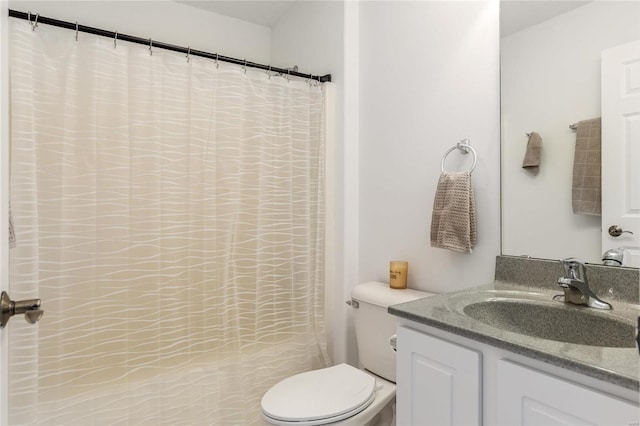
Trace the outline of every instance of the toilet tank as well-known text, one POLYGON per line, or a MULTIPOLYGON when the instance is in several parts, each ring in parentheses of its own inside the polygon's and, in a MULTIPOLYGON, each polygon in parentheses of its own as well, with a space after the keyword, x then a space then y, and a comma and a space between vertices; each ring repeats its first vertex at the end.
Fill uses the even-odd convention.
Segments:
POLYGON ((352 303, 360 367, 395 383, 396 379, 395 351, 390 348, 389 339, 396 334, 396 317, 387 313, 387 308, 392 305, 430 296, 433 294, 410 289, 391 289, 388 284, 377 282, 367 282, 358 285, 352 290, 351 295, 352 300, 357 302, 357 308, 352 303))

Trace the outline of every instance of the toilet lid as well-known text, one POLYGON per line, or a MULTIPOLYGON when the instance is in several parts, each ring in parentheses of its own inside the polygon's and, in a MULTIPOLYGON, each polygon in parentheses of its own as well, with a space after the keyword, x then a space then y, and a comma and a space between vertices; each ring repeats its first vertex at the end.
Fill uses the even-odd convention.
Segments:
POLYGON ((368 406, 375 397, 375 379, 362 371, 345 364, 340 364, 332 367, 301 373, 283 380, 271 388, 262 398, 262 410, 264 415, 273 420, 285 422, 313 422, 324 419, 333 418, 346 418, 356 414, 368 406))

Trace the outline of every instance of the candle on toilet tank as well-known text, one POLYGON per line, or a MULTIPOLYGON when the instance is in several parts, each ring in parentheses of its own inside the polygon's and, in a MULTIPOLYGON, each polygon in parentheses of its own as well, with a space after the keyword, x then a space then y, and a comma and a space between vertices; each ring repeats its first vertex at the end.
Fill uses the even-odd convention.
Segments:
POLYGON ((406 289, 407 285, 408 262, 404 261, 390 261, 390 287, 394 289, 406 289))

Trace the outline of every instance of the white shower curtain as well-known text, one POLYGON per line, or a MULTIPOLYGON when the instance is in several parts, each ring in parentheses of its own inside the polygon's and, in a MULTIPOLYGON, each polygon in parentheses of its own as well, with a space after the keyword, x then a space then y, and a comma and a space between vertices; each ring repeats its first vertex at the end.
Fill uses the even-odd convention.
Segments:
POLYGON ((75 42, 74 32, 40 24, 34 32, 26 21, 11 20, 11 205, 18 245, 10 251, 11 294, 13 299, 41 298, 45 314, 36 327, 14 317, 10 325, 10 422, 22 424, 167 424, 259 424, 259 399, 270 386, 287 375, 328 365, 323 318, 324 182, 325 95, 323 87, 277 77, 268 78, 264 72, 192 57, 188 63, 184 55, 140 46, 84 34, 75 42))

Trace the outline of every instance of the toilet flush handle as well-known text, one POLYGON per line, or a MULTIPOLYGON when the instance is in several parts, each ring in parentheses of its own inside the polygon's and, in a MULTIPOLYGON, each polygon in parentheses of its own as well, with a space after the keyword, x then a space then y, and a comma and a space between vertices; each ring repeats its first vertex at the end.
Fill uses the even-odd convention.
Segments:
POLYGON ((391 348, 394 352, 397 351, 397 335, 395 334, 391 336, 389 342, 391 348))

